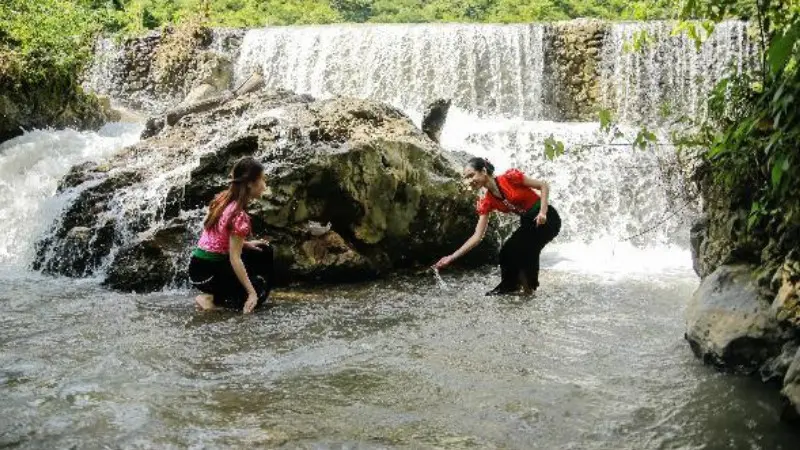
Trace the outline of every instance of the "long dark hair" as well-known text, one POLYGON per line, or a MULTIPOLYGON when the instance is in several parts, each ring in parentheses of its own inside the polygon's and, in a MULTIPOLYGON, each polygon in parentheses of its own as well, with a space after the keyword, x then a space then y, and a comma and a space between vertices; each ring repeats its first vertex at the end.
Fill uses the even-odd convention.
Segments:
POLYGON ((244 210, 250 194, 248 184, 257 180, 264 175, 264 166, 252 157, 243 157, 236 162, 232 170, 230 185, 226 190, 221 192, 214 198, 210 204, 208 214, 204 222, 205 229, 211 229, 216 226, 228 204, 235 201, 238 209, 244 210))
POLYGON ((495 168, 487 159, 478 157, 473 157, 467 163, 470 167, 476 171, 481 171, 485 169, 487 174, 491 177, 493 175, 495 168))

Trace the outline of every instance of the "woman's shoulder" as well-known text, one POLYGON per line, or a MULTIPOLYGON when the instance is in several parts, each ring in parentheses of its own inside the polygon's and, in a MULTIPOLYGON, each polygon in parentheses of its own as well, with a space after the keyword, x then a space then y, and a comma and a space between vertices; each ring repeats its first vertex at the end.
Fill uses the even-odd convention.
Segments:
POLYGON ((510 168, 498 177, 502 178, 514 184, 521 184, 524 182, 525 174, 518 169, 514 168, 510 168))
POLYGON ((240 221, 243 220, 249 220, 249 214, 243 209, 238 205, 236 201, 232 201, 225 207, 221 216, 220 222, 226 224, 234 220, 240 221))
POLYGON ((477 198, 476 205, 476 210, 479 215, 485 215, 490 213, 494 210, 490 196, 487 193, 477 198))

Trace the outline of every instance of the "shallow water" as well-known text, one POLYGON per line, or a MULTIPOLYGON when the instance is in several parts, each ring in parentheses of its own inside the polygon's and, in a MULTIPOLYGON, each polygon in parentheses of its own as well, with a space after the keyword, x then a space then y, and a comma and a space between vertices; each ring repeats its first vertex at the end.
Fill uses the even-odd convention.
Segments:
POLYGON ((249 317, 230 312, 198 313, 193 310, 188 291, 139 295, 108 292, 91 280, 52 279, 9 269, 0 274, 0 322, 0 448, 219 448, 223 447, 366 448, 663 449, 793 449, 799 436, 778 422, 778 392, 754 380, 720 374, 700 364, 683 339, 683 309, 698 280, 687 268, 616 275, 612 272, 587 273, 561 253, 551 252, 543 258, 542 288, 535 298, 482 296, 499 277, 495 270, 463 272, 443 271, 444 291, 430 273, 342 287, 278 291, 275 306, 249 317))

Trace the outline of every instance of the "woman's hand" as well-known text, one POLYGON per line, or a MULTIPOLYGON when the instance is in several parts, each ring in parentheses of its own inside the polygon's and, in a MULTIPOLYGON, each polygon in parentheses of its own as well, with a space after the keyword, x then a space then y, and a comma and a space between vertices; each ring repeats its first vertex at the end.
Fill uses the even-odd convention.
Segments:
POLYGON ((248 314, 252 313, 257 304, 258 298, 256 294, 257 293, 249 293, 243 309, 244 314, 248 314))
POLYGON ((264 239, 266 240, 260 240, 248 241, 243 244, 243 247, 249 250, 258 251, 262 251, 262 249, 258 246, 261 245, 268 245, 270 244, 269 240, 264 239))
POLYGON ((455 259, 451 254, 440 259, 434 266, 434 268, 439 269, 443 268, 452 263, 452 261, 455 259))
POLYGON ((546 211, 540 211, 535 220, 538 227, 539 226, 544 224, 547 222, 546 211))

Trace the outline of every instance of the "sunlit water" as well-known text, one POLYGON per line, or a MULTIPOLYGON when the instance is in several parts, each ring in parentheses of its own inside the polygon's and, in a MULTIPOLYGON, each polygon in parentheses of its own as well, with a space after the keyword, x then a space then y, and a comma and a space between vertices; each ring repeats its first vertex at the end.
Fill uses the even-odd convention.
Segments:
MULTIPOLYGON (((483 296, 500 277, 492 266, 478 272, 441 271, 438 280, 432 271, 358 285, 278 290, 275 307, 247 317, 233 312, 195 313, 189 290, 145 295, 110 293, 96 281, 46 277, 26 270, 36 233, 70 198, 54 195, 57 180, 75 163, 104 158, 137 138, 139 127, 111 126, 98 133, 52 132, 26 135, 3 145, 2 211, 14 224, 0 232, 0 247, 8 253, 0 261, 0 446, 16 448, 391 448, 640 449, 685 448, 795 449, 798 437, 778 422, 778 394, 755 380, 719 374, 695 359, 683 339, 683 307, 697 285, 687 250, 662 229, 644 246, 620 238, 622 231, 591 215, 579 216, 580 195, 592 197, 591 181, 581 193, 559 193, 567 230, 543 253, 542 287, 534 298, 483 296), (575 217, 584 217, 598 233, 593 239, 569 239, 587 235, 575 217)), ((562 161, 546 170, 578 172, 562 161)), ((635 175, 619 175, 617 183, 636 183, 635 175)))
POLYGON ((193 310, 188 291, 133 296, 109 292, 88 281, 43 278, 29 273, 2 273, 0 345, 0 445, 24 448, 203 448, 248 447, 321 448, 511 448, 640 449, 677 448, 794 449, 798 438, 778 423, 777 393, 754 380, 719 374, 695 360, 683 339, 683 306, 698 282, 687 270, 670 274, 642 273, 621 277, 559 268, 559 254, 550 252, 543 259, 542 287, 535 298, 483 296, 498 275, 495 271, 441 272, 449 290, 442 290, 430 274, 325 289, 286 289, 276 293, 276 306, 247 317, 233 312, 199 313, 193 310))

